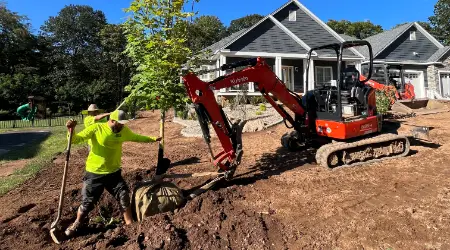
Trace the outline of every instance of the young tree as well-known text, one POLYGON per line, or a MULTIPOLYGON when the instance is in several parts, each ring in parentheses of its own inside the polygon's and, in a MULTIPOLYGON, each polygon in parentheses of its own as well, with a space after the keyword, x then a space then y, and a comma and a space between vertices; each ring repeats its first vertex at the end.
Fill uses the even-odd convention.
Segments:
POLYGON ((434 8, 434 16, 429 17, 429 19, 435 35, 437 39, 446 45, 450 45, 450 0, 438 0, 434 8))
MULTIPOLYGON (((181 109, 188 100, 185 88, 180 79, 180 74, 183 67, 188 61, 188 58, 192 56, 192 51, 189 49, 187 41, 188 33, 187 29, 189 20, 195 13, 183 11, 183 7, 191 2, 188 0, 133 0, 127 11, 132 14, 125 24, 127 40, 126 52, 132 60, 136 67, 136 73, 132 78, 132 86, 127 89, 131 91, 132 98, 127 98, 131 101, 134 96, 145 98, 147 106, 153 110, 158 108, 161 112, 161 127, 160 134, 164 139, 164 126, 165 114, 170 108, 181 109)), ((163 145, 163 140, 159 146, 163 145)), ((160 156, 162 151, 160 146, 160 156)))

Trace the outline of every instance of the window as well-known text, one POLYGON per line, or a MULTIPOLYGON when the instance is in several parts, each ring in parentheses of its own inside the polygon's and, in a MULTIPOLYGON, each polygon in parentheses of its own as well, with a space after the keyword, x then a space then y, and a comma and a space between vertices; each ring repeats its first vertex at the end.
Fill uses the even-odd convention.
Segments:
MULTIPOLYGON (((244 91, 251 91, 252 89, 250 81, 249 83, 242 84, 238 85, 235 85, 229 88, 229 91, 235 92, 244 91)), ((227 74, 230 74, 244 69, 248 67, 246 66, 240 66, 242 67, 238 67, 231 70, 227 70, 227 74)))
POLYGON ((416 40, 416 31, 410 31, 410 40, 416 40))
POLYGON ((296 21, 296 11, 295 10, 291 10, 289 13, 289 21, 296 21))
MULTIPOLYGON (((216 72, 215 74, 215 72, 211 72, 206 74, 200 75, 200 79, 203 81, 212 81, 215 77, 216 72)), ((205 70, 213 69, 213 66, 209 66, 205 65, 201 66, 201 68, 202 71, 205 70)))
POLYGON ((315 76, 316 86, 331 85, 331 80, 333 80, 333 76, 332 67, 326 67, 316 66, 315 69, 316 69, 315 76))

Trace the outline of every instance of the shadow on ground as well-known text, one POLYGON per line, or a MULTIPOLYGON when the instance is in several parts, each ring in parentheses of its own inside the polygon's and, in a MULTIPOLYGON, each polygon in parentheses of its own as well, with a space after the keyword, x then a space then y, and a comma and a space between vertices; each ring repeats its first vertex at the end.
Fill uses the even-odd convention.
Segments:
POLYGON ((49 137, 50 133, 49 131, 40 132, 34 131, 28 132, 18 132, 6 133, 0 134, 0 160, 9 160, 28 159, 34 157, 40 149, 40 144, 44 141, 49 137))

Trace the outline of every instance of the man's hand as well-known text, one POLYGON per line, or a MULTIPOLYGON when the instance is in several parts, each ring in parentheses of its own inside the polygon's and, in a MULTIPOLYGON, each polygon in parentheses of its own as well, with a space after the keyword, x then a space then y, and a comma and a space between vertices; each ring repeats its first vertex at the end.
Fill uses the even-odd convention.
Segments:
POLYGON ((75 128, 76 124, 77 126, 77 121, 71 119, 67 121, 66 126, 68 129, 75 128))
POLYGON ((160 141, 162 140, 162 137, 157 137, 155 141, 159 142, 160 141))

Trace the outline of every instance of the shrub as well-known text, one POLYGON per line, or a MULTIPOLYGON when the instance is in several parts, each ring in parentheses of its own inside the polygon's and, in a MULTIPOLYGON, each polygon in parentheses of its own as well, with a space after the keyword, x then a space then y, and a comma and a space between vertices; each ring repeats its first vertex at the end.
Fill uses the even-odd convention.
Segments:
POLYGON ((260 104, 259 106, 259 110, 262 111, 266 111, 267 109, 265 105, 266 104, 260 104))
POLYGON ((250 103, 253 105, 257 105, 261 103, 265 103, 266 101, 266 99, 262 96, 255 96, 250 99, 250 103))
POLYGON ((256 115, 262 115, 262 112, 260 111, 256 111, 256 115))
POLYGON ((395 94, 394 90, 389 90, 381 91, 377 90, 376 93, 376 101, 377 111, 378 113, 383 115, 387 113, 391 108, 393 102, 393 98, 395 98, 395 94))

